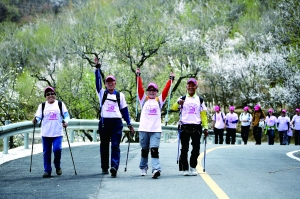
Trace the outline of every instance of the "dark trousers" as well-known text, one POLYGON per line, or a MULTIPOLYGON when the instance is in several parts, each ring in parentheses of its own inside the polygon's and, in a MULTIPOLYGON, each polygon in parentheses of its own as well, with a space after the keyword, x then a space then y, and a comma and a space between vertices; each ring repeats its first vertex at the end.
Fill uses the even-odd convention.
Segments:
POLYGON ((268 129, 267 133, 268 137, 268 144, 270 145, 274 145, 275 131, 274 129, 268 129))
POLYGON ((200 125, 186 124, 181 126, 180 138, 181 142, 181 153, 179 159, 179 170, 188 170, 190 165, 190 167, 195 168, 197 165, 197 160, 200 153, 200 140, 202 132, 202 126, 200 125), (192 149, 190 159, 190 163, 189 165, 188 163, 188 159, 189 143, 190 139, 192 140, 191 145, 192 145, 192 149))
POLYGON ((280 145, 288 145, 288 140, 287 131, 278 131, 280 140, 280 145))
POLYGON ((295 145, 300 145, 300 130, 294 130, 295 136, 295 145))
POLYGON ((51 160, 52 150, 53 150, 54 156, 54 164, 55 168, 59 169, 60 168, 60 164, 62 147, 62 142, 63 136, 58 136, 60 137, 42 137, 43 153, 44 167, 44 171, 48 173, 49 174, 51 174, 52 170, 51 164, 51 160), (53 146, 53 149, 52 148, 53 146))
POLYGON ((241 136, 244 143, 245 144, 247 144, 248 139, 249 135, 249 132, 250 126, 241 126, 241 136))
POLYGON ((262 128, 257 126, 254 126, 253 129, 253 135, 257 145, 260 145, 261 143, 262 132, 262 128))
POLYGON ((231 144, 229 143, 234 144, 235 144, 236 138, 236 129, 234 128, 227 128, 226 131, 226 144, 231 144))
POLYGON ((122 131, 123 127, 122 120, 119 118, 103 118, 103 121, 104 125, 102 125, 102 121, 100 118, 98 129, 99 127, 100 141, 100 148, 101 164, 101 168, 106 171, 109 167, 109 150, 110 140, 111 142, 111 168, 115 168, 117 171, 119 167, 120 157, 120 143, 122 135, 122 131))
POLYGON ((224 140, 223 135, 224 137, 224 129, 220 129, 214 128, 215 142, 215 144, 219 144, 217 143, 222 144, 223 144, 224 140))

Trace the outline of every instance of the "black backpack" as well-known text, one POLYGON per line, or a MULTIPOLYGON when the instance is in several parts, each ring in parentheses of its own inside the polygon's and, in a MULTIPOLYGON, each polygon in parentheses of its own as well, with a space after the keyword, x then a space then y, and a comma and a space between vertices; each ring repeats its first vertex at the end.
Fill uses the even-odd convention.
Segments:
MULTIPOLYGON (((203 97, 202 99, 199 95, 200 105, 202 105, 203 101, 203 97)), ((184 100, 186 99, 186 96, 182 96, 181 99, 184 100)))
MULTIPOLYGON (((58 100, 58 104, 60 111, 60 113, 63 119, 64 119, 64 116, 62 110, 62 102, 58 100)), ((43 102, 42 105, 42 116, 40 125, 40 127, 44 116, 45 103, 47 102, 43 102)))
MULTIPOLYGON (((101 114, 102 107, 104 103, 107 98, 108 93, 109 92, 105 91, 102 99, 101 106, 97 115, 97 116, 100 120, 101 114)), ((119 110, 121 110, 120 103, 120 92, 116 91, 116 100, 108 99, 109 100, 115 102, 119 103, 118 104, 119 110)))

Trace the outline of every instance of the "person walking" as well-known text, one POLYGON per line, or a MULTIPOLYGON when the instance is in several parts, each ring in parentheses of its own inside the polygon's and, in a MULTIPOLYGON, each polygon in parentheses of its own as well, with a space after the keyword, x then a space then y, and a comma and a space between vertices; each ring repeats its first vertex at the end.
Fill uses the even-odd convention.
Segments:
POLYGON ((212 128, 214 132, 215 138, 215 144, 223 144, 224 140, 224 134, 225 124, 226 118, 224 113, 220 111, 220 106, 216 106, 214 107, 215 113, 212 118, 212 128))
POLYGON ((99 128, 100 140, 100 150, 101 162, 102 174, 108 174, 109 164, 109 146, 111 141, 111 165, 110 169, 111 177, 114 178, 117 176, 117 172, 119 167, 120 159, 120 143, 122 135, 122 131, 123 127, 122 118, 125 120, 130 131, 132 136, 134 135, 134 128, 132 127, 125 97, 123 93, 116 90, 116 79, 114 76, 110 75, 105 78, 105 88, 102 88, 102 81, 100 73, 101 72, 100 65, 97 58, 95 58, 96 69, 95 72, 95 82, 96 86, 97 94, 99 98, 100 106, 100 116, 98 130, 99 128))
POLYGON ((157 84, 153 83, 149 83, 146 89, 147 93, 146 95, 144 89, 142 79, 140 75, 140 70, 138 67, 136 70, 138 90, 138 97, 141 108, 140 122, 138 130, 139 132, 139 140, 141 148, 141 158, 139 167, 141 170, 141 176, 145 176, 147 174, 148 166, 148 159, 149 149, 151 154, 152 172, 152 178, 158 178, 161 174, 161 168, 159 158, 159 148, 161 136, 162 129, 161 124, 161 111, 162 107, 166 100, 173 80, 174 80, 174 74, 172 73, 170 74, 170 78, 167 82, 161 94, 157 97, 159 90, 157 84))
POLYGON ((239 120, 238 117, 238 115, 234 112, 235 108, 234 106, 230 106, 229 109, 229 113, 226 114, 226 144, 230 144, 234 145, 236 140, 236 127, 239 120))
POLYGON ((295 137, 295 145, 300 145, 300 109, 298 108, 295 109, 296 114, 293 117, 291 123, 293 126, 295 137))
POLYGON ((184 176, 193 175, 197 175, 197 171, 196 169, 198 157, 200 153, 200 140, 202 133, 202 126, 204 129, 205 138, 208 134, 208 127, 206 111, 207 111, 207 107, 206 107, 203 99, 196 94, 196 90, 198 86, 197 80, 194 78, 189 78, 186 85, 187 92, 186 96, 179 97, 176 103, 172 107, 173 110, 177 110, 181 107, 181 113, 179 125, 180 127, 180 131, 181 153, 179 159, 179 170, 182 171, 184 176), (190 139, 192 140, 191 145, 192 145, 192 149, 190 158, 190 162, 188 164, 188 159, 189 143, 190 139))
POLYGON ((268 135, 268 144, 270 145, 274 145, 274 141, 276 128, 277 120, 276 116, 273 115, 274 112, 273 109, 269 109, 268 112, 268 114, 265 121, 266 123, 266 127, 264 131, 265 132, 263 133, 268 135))
POLYGON ((281 112, 281 116, 279 116, 277 121, 277 125, 280 141, 280 145, 288 145, 288 138, 287 133, 290 127, 290 118, 286 116, 286 110, 283 109, 281 112))
POLYGON ((62 174, 61 163, 62 146, 63 134, 63 128, 67 128, 70 117, 67 109, 64 103, 60 101, 56 100, 56 93, 54 87, 47 86, 44 90, 44 96, 47 101, 39 105, 34 117, 32 121, 35 124, 41 122, 41 132, 43 152, 44 174, 41 176, 44 178, 50 178, 52 171, 51 161, 52 149, 54 154, 54 164, 56 171, 57 176, 62 174))
POLYGON ((249 108, 250 107, 246 106, 243 108, 244 112, 240 114, 239 119, 241 122, 241 136, 245 146, 246 145, 247 145, 249 134, 250 127, 252 119, 252 115, 249 112, 249 108))
POLYGON ((253 131, 253 135, 255 139, 256 143, 254 144, 259 145, 261 145, 262 132, 262 128, 264 128, 258 124, 261 124, 259 123, 264 121, 266 117, 260 106, 261 105, 255 105, 254 109, 254 113, 252 119, 253 131))

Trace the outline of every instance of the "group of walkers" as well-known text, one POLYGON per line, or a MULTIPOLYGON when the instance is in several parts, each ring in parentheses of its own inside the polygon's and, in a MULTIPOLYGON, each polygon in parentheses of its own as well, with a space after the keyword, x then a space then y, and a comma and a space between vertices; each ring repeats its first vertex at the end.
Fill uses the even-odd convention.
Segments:
MULTIPOLYGON (((95 57, 95 84, 100 106, 98 131, 100 135, 100 150, 102 174, 111 174, 112 179, 116 177, 119 168, 120 160, 120 145, 123 127, 122 118, 126 121, 128 129, 130 130, 130 136, 134 136, 135 131, 130 121, 130 117, 124 94, 116 90, 116 78, 110 75, 105 78, 105 87, 102 86, 101 70, 101 66, 95 57)), ((163 105, 166 101, 172 86, 175 76, 171 73, 167 82, 160 95, 158 95, 159 89, 156 83, 152 82, 148 84, 145 91, 139 69, 136 69, 137 85, 137 100, 141 106, 140 123, 138 128, 139 136, 139 141, 141 148, 141 157, 139 167, 141 172, 141 176, 146 176, 150 166, 153 179, 158 178, 161 174, 161 168, 159 158, 159 148, 162 130, 161 123, 161 110, 163 105), (149 153, 151 154, 151 166, 148 165, 149 153)), ((186 95, 179 97, 173 105, 171 109, 180 111, 180 118, 178 124, 178 136, 181 147, 180 154, 178 145, 178 157, 179 171, 182 171, 184 176, 193 175, 197 175, 196 167, 198 163, 197 160, 200 153, 200 140, 203 132, 206 139, 208 132, 208 119, 206 114, 207 108, 203 99, 195 93, 199 85, 194 77, 187 80, 186 89, 186 95), (191 139, 192 148, 190 158, 188 158, 189 145, 191 139)), ((229 113, 225 114, 221 112, 219 106, 215 106, 215 113, 212 118, 212 125, 215 135, 215 143, 223 144, 223 139, 224 129, 226 129, 226 144, 235 144, 237 122, 241 122, 243 142, 247 144, 250 126, 253 125, 253 134, 257 145, 261 143, 262 130, 261 121, 265 121, 266 125, 265 131, 269 137, 269 144, 274 144, 274 140, 275 128, 279 131, 281 144, 285 144, 288 142, 287 133, 290 127, 290 122, 289 118, 285 116, 286 111, 282 109, 282 115, 277 118, 272 115, 274 110, 270 109, 267 118, 258 104, 254 108, 255 112, 252 116, 249 112, 249 107, 244 107, 244 112, 238 116, 235 112, 235 106, 229 106, 229 113)), ((70 117, 67 109, 64 103, 56 99, 56 93, 54 88, 48 86, 44 90, 45 102, 39 105, 34 118, 32 121, 35 125, 42 121, 41 131, 43 150, 44 173, 42 177, 47 178, 51 177, 52 172, 51 159, 52 149, 54 154, 54 164, 57 176, 62 174, 61 163, 61 157, 63 134, 63 128, 66 131, 70 117)), ((296 145, 300 144, 299 138, 300 130, 300 110, 296 108, 296 113, 291 122, 294 126, 295 131, 296 145)), ((74 164, 75 174, 77 173, 74 164)))
POLYGON ((286 114, 287 111, 283 109, 280 114, 282 114, 277 118, 274 114, 274 110, 269 108, 267 116, 265 114, 261 109, 260 105, 254 105, 254 113, 251 115, 249 112, 249 107, 245 106, 242 113, 238 117, 236 113, 234 113, 234 107, 232 106, 229 107, 229 112, 225 115, 222 111, 221 113, 219 105, 214 107, 215 112, 212 118, 212 129, 214 130, 215 138, 215 144, 223 144, 224 140, 223 139, 225 129, 226 131, 226 144, 235 144, 236 138, 236 133, 237 123, 241 121, 241 136, 243 141, 245 145, 247 145, 249 134, 250 128, 253 127, 253 134, 255 141, 255 145, 261 145, 261 141, 263 133, 268 136, 268 145, 274 145, 275 134, 278 130, 280 145, 289 145, 294 129, 295 137, 295 145, 300 145, 300 109, 298 108, 295 109, 295 114, 291 120, 286 114))

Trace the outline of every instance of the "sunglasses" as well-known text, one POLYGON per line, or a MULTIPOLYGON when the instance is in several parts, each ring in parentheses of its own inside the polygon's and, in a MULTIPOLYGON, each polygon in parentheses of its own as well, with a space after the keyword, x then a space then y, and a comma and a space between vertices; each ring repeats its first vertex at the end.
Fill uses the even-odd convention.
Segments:
POLYGON ((48 92, 50 93, 46 93, 46 96, 55 95, 57 94, 54 92, 48 92))
POLYGON ((158 90, 150 89, 148 90, 147 91, 157 92, 156 91, 158 90))

